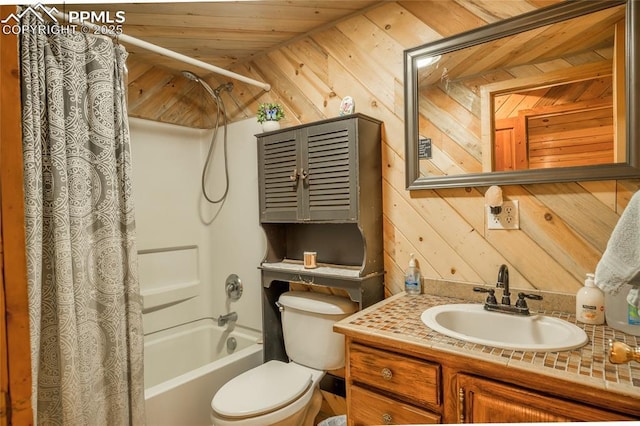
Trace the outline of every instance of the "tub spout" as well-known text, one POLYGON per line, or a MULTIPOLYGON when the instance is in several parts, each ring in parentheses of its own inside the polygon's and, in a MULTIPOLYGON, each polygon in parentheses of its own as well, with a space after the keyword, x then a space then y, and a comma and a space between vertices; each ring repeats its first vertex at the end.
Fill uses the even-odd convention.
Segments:
POLYGON ((219 316, 218 319, 218 326, 222 327, 223 326, 227 324, 228 322, 233 321, 233 322, 237 321, 238 317, 237 313, 236 312, 232 312, 227 314, 219 316))

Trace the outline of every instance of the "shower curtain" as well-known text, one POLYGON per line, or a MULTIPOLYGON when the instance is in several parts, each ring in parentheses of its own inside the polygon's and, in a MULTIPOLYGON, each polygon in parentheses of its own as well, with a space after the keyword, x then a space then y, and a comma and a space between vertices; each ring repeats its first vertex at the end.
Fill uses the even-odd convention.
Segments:
MULTIPOLYGON (((65 34, 21 34, 21 60, 25 207, 31 338, 34 417, 38 425, 144 425, 143 344, 141 309, 137 272, 134 213, 132 200, 130 144, 126 106, 125 63, 127 52, 108 37, 85 35, 79 32, 65 34)), ((34 13, 23 15, 22 25, 41 25, 34 13)))

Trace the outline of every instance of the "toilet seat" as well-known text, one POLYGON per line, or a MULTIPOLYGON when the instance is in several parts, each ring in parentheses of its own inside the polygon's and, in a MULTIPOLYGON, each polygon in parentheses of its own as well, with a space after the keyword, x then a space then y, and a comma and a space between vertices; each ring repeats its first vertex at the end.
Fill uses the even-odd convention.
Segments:
POLYGON ((294 363, 286 363, 279 361, 273 360, 241 374, 225 384, 214 396, 211 403, 212 409, 218 414, 227 418, 239 418, 254 417, 277 410, 289 404, 299 398, 307 391, 313 380, 311 371, 294 363))

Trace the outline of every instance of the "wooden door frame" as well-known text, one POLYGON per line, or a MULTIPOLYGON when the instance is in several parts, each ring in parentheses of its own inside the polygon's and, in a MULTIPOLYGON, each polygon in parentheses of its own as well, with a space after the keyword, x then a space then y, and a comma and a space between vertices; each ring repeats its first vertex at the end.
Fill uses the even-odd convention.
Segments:
MULTIPOLYGON (((0 323, 0 425, 33 425, 31 399, 31 366, 25 232, 22 149, 20 73, 18 61, 18 36, 13 34, 0 34, 0 123, 0 219, 1 223, 0 246, 0 308, 3 312, 0 323)), ((15 6, 0 6, 0 16, 4 17, 16 11, 15 6)))

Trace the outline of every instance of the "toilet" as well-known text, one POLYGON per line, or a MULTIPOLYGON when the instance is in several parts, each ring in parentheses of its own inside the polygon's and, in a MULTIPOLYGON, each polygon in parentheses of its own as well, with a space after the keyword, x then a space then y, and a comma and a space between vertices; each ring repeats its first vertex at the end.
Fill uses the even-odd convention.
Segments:
POLYGON ((320 409, 322 398, 319 388, 319 383, 326 371, 344 367, 344 336, 333 332, 333 324, 357 310, 357 304, 346 298, 322 293, 298 291, 289 291, 280 296, 277 303, 281 311, 284 344, 289 362, 271 360, 236 377, 223 385, 213 398, 211 404, 211 419, 214 426, 265 426, 269 425, 290 426, 311 426, 320 409))

